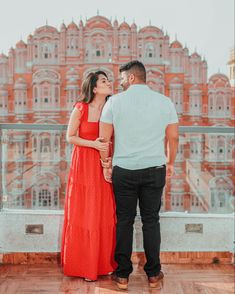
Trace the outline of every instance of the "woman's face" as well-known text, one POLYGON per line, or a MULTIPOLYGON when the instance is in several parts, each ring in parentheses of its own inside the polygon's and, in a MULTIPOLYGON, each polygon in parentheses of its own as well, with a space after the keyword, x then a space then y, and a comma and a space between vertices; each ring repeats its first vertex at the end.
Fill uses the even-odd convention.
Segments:
POLYGON ((112 95, 112 86, 110 82, 105 75, 101 74, 100 74, 97 81, 96 86, 93 91, 97 95, 106 95, 104 96, 112 95))

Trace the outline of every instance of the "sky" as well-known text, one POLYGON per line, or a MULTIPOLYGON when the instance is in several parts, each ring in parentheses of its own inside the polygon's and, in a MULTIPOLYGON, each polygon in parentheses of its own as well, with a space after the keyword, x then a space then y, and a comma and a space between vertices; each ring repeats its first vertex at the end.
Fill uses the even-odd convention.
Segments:
POLYGON ((9 48, 17 43, 21 38, 26 42, 29 34, 34 32, 35 29, 46 24, 54 26, 59 29, 63 20, 67 26, 73 19, 77 24, 81 18, 84 22, 91 17, 97 15, 97 11, 101 15, 113 20, 116 18, 120 24, 124 19, 131 25, 134 20, 138 28, 151 24, 160 28, 168 32, 171 41, 177 40, 181 42, 184 47, 185 43, 189 49, 190 54, 196 50, 203 57, 205 57, 208 63, 208 72, 209 76, 218 72, 228 75, 228 68, 227 64, 230 50, 234 45, 234 0, 124 0, 100 0, 98 1, 78 0, 0 0, 0 53, 8 54, 9 48))

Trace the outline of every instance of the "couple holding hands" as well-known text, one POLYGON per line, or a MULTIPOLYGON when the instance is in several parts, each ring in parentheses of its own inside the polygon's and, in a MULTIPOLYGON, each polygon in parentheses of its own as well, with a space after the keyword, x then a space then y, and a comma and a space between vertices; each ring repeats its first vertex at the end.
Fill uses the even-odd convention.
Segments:
POLYGON ((136 60, 120 66, 121 85, 125 91, 112 96, 112 87, 105 72, 99 71, 88 74, 82 85, 81 97, 75 106, 71 114, 66 136, 69 143, 74 145, 67 187, 62 240, 61 259, 64 275, 81 277, 88 281, 96 281, 98 276, 112 274, 112 278, 120 289, 127 289, 129 276, 133 270, 131 259, 133 238, 133 228, 138 202, 143 226, 143 240, 146 262, 144 268, 151 288, 158 287, 164 276, 161 270, 160 255, 160 232, 159 213, 161 205, 161 199, 166 177, 172 177, 174 170, 174 162, 176 157, 178 144, 178 119, 174 105, 168 97, 153 91, 146 84, 146 70, 143 64, 136 60))

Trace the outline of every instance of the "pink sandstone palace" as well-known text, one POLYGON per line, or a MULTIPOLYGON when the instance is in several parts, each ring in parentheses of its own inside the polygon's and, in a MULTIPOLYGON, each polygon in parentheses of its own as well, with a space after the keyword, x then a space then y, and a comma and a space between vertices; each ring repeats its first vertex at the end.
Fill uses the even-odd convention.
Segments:
MULTIPOLYGON (((123 21, 120 25, 116 19, 113 23, 103 16, 97 15, 87 20, 85 24, 81 21, 77 24, 73 22, 68 25, 62 24, 59 31, 54 27, 47 25, 36 29, 33 35, 29 35, 26 43, 22 40, 17 43, 15 48, 11 48, 8 56, 0 54, 0 123, 63 124, 67 124, 73 105, 79 95, 83 78, 91 71, 101 69, 105 71, 113 83, 113 89, 115 93, 121 90, 119 83, 119 65, 138 58, 147 66, 147 83, 153 89, 171 97, 179 116, 181 126, 233 126, 235 118, 235 105, 234 88, 226 75, 217 72, 207 79, 207 62, 196 52, 192 53, 177 40, 170 42, 169 36, 160 29, 151 25, 138 29, 134 22, 131 26, 123 21)), ((168 185, 163 202, 164 210, 193 211, 197 212, 218 210, 222 212, 230 211, 233 192, 234 173, 233 162, 235 156, 234 137, 230 135, 202 134, 181 135, 176 167, 177 174, 168 185)), ((11 163, 5 166, 7 175, 5 179, 6 194, 11 195, 11 207, 17 207, 55 209, 62 207, 71 150, 71 146, 66 146, 64 134, 58 131, 51 133, 36 130, 29 133, 8 134, 9 147, 5 151, 11 163), (15 153, 24 158, 23 162, 14 157, 15 153), (51 162, 54 168, 49 168, 45 162, 51 162)), ((229 63, 232 79, 234 83, 234 56, 229 63)))

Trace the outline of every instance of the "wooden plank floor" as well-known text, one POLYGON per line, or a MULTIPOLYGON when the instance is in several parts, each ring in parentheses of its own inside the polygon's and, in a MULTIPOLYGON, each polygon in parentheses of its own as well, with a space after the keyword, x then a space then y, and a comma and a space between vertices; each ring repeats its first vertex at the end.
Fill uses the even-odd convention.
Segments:
POLYGON ((172 294, 192 294, 197 293, 204 294, 221 294, 234 293, 234 269, 232 265, 172 265, 163 264, 163 270, 165 277, 163 289, 150 289, 144 272, 142 266, 134 265, 134 270, 130 278, 128 291, 119 291, 116 286, 111 280, 110 276, 101 276, 97 282, 85 282, 82 278, 67 277, 63 276, 60 266, 55 264, 49 264, 47 265, 0 265, 0 294, 18 294, 39 293, 58 294, 56 293, 76 294, 103 294, 122 293, 145 294, 149 293, 153 294, 157 293, 172 294))

